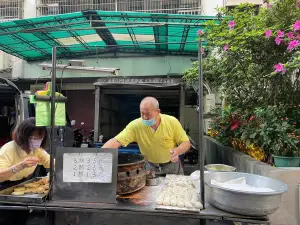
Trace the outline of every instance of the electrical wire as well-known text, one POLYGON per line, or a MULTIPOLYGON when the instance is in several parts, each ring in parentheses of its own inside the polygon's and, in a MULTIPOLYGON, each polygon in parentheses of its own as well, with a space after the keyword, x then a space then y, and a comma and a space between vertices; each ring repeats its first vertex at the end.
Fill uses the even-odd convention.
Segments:
POLYGON ((42 78, 47 77, 52 75, 52 71, 49 71, 51 72, 47 75, 40 76, 36 78, 36 80, 35 84, 37 84, 39 79, 42 78))
POLYGON ((60 83, 60 92, 59 90, 60 94, 62 91, 62 87, 63 83, 62 79, 63 81, 64 71, 69 65, 67 65, 63 67, 61 74, 61 76, 60 80, 61 78, 60 83))

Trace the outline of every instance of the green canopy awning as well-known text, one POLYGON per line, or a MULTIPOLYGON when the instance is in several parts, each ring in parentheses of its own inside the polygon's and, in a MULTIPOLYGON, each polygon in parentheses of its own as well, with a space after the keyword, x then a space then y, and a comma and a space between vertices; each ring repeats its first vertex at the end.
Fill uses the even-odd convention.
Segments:
POLYGON ((197 31, 205 29, 205 23, 210 20, 216 20, 216 17, 192 15, 156 14, 128 12, 115 12, 89 10, 80 12, 12 21, 8 22, 0 23, 0 50, 28 61, 42 60, 51 59, 53 46, 60 46, 57 51, 57 58, 72 58, 85 56, 96 55, 108 52, 120 52, 141 53, 162 54, 197 55, 197 31))

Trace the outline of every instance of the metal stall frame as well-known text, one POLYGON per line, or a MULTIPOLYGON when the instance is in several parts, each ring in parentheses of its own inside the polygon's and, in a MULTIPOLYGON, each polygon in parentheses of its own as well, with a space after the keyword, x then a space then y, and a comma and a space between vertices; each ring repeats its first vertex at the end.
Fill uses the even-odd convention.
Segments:
MULTIPOLYGON (((199 123, 199 158, 198 158, 200 174, 200 190, 201 202, 205 210, 205 205, 204 170, 204 141, 203 118, 203 81, 202 58, 201 50, 202 46, 202 40, 191 42, 194 43, 198 43, 198 50, 199 72, 199 93, 198 91, 199 111, 198 115, 199 123)), ((55 102, 56 80, 56 65, 57 57, 56 53, 58 48, 64 48, 61 46, 56 46, 52 48, 52 65, 51 88, 51 130, 50 135, 52 137, 55 131, 55 102)), ((54 162, 55 152, 54 145, 54 141, 51 137, 50 144, 50 187, 52 187, 54 174, 54 162)), ((100 105, 96 101, 99 100, 100 101, 100 88, 96 88, 96 93, 99 93, 95 96, 95 103, 98 107, 100 105)), ((181 44, 181 42, 169 42, 165 43, 155 43, 155 45, 174 44, 181 44)), ((53 195, 52 188, 50 188, 49 193, 49 200, 52 200, 53 195)), ((97 124, 95 123, 99 121, 93 121, 95 125, 97 124)), ((97 48, 102 46, 93 46, 97 48)), ((100 111, 97 112, 97 114, 100 115, 100 111)), ((142 43, 137 45, 143 45, 142 43)))
MULTIPOLYGON (((143 15, 140 13, 107 13, 100 12, 87 11, 71 14, 65 14, 62 19, 59 15, 54 17, 50 16, 41 22, 41 19, 20 20, 14 26, 14 22, 0 26, 0 35, 4 39, 15 41, 7 44, 1 44, 0 49, 10 54, 14 55, 27 61, 32 61, 43 60, 52 58, 51 91, 51 136, 53 136, 55 129, 55 105, 57 100, 55 100, 57 64, 57 59, 67 58, 86 57, 103 53, 111 52, 115 53, 145 53, 152 54, 194 55, 198 54, 199 68, 199 90, 198 94, 199 106, 199 160, 201 195, 201 202, 206 209, 195 216, 197 219, 206 220, 216 220, 249 221, 253 224, 259 219, 264 224, 268 223, 266 218, 251 218, 227 213, 205 203, 204 174, 204 143, 203 120, 203 79, 201 46, 206 44, 200 40, 196 40, 196 31, 203 28, 205 20, 215 20, 217 17, 213 17, 166 15, 153 14, 143 15), (75 30, 94 30, 101 38, 105 43, 105 45, 86 45, 85 41, 80 39, 82 35, 74 35, 75 30), (142 42, 138 42, 130 29, 136 28, 148 27, 151 23, 154 38, 151 43, 142 42), (121 28, 128 29, 128 34, 132 40, 132 44, 120 41, 120 45, 109 34, 110 29, 121 28), (79 44, 80 49, 76 51, 69 51, 74 47, 70 43, 59 45, 59 36, 52 34, 57 31, 64 31, 67 38, 74 38, 79 44), (183 35, 178 35, 168 42, 168 38, 159 38, 164 36, 168 37, 168 33, 163 28, 163 33, 159 35, 158 28, 168 27, 170 25, 183 25, 179 30, 173 30, 173 35, 179 33, 183 35), (25 33, 34 34, 26 38, 21 34, 25 33), (122 24, 117 26, 112 26, 109 22, 122 24), (104 29, 104 22, 108 23, 107 27, 108 31, 104 29), (174 48, 168 48, 168 45, 178 45, 174 48), (40 44, 46 42, 48 47, 40 44), (188 37, 189 32, 195 34, 188 37), (27 47, 21 49, 19 45, 27 47), (103 30, 102 35, 98 31, 103 30), (97 52, 98 48, 103 51, 97 52), (195 48, 198 42, 198 49, 195 48), (142 49, 137 49, 140 45, 142 49), (127 20, 130 16, 131 20, 127 20)), ((8 209, 43 210, 51 211, 62 210, 62 211, 79 210, 78 202, 64 202, 52 200, 53 192, 52 186, 55 174, 54 169, 55 148, 53 138, 50 141, 50 182, 49 201, 40 204, 17 206, 0 205, 0 209, 8 208, 8 209)), ((117 204, 113 204, 113 207, 102 204, 83 203, 79 206, 88 210, 92 208, 97 211, 108 212, 104 210, 114 211, 118 209, 117 213, 122 214, 129 210, 117 204)), ((150 212, 145 213, 153 215, 153 212, 169 216, 177 213, 159 212, 151 208, 150 212)), ((134 216, 139 210, 131 210, 134 216)), ((190 215, 185 215, 185 217, 190 217, 190 215)))

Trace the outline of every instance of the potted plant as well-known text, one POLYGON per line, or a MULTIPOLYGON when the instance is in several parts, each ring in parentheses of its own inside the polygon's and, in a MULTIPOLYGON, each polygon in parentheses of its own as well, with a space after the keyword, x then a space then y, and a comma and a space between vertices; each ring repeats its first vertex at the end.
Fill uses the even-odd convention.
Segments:
POLYGON ((249 122, 240 127, 241 139, 246 141, 248 143, 246 144, 253 143, 259 146, 267 153, 273 156, 275 167, 300 167, 300 131, 297 127, 297 123, 293 120, 288 118, 287 115, 293 115, 294 112, 282 105, 277 106, 270 106, 262 108, 257 108, 254 113, 250 118, 249 122))

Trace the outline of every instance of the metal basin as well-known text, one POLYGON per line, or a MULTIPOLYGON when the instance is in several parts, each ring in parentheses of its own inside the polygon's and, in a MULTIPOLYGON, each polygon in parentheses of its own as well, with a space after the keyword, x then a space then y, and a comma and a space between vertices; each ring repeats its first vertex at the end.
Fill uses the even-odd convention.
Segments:
POLYGON ((280 181, 266 177, 261 176, 252 174, 245 173, 229 172, 217 172, 215 173, 209 173, 205 174, 205 185, 206 197, 209 203, 214 206, 220 209, 228 212, 242 215, 253 216, 264 216, 269 215, 275 212, 279 207, 282 200, 282 194, 288 190, 287 185, 280 181), (245 177, 247 184, 251 186, 263 188, 271 188, 276 192, 264 193, 255 193, 251 192, 241 191, 232 190, 217 186, 211 184, 211 180, 215 180, 220 182, 224 182, 235 179, 245 177))
POLYGON ((205 168, 207 171, 214 172, 233 172, 237 169, 234 167, 222 164, 208 164, 210 165, 206 165, 205 168))
POLYGON ((130 154, 119 154, 118 157, 118 166, 117 187, 117 194, 120 195, 129 194, 139 190, 143 188, 146 184, 146 179, 145 164, 145 160, 143 156, 142 155, 130 154))

